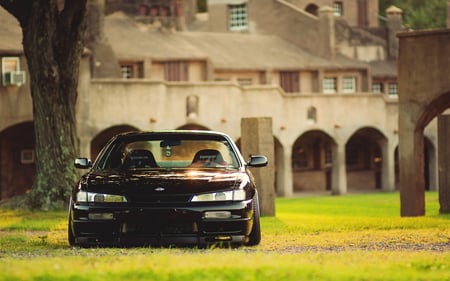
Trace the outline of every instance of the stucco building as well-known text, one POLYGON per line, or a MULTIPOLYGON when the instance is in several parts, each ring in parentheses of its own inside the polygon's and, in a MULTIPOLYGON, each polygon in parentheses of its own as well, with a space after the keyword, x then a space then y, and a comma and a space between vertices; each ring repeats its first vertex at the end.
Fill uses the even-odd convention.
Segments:
MULTIPOLYGON (((111 136, 122 131, 185 128, 208 129, 226 132, 239 143, 241 117, 272 117, 275 152, 274 164, 276 169, 276 189, 279 196, 291 196, 297 192, 329 192, 335 194, 364 190, 395 190, 397 186, 398 107, 396 62, 398 47, 397 31, 403 31, 401 10, 394 7, 387 9, 387 23, 380 26, 378 19, 378 1, 360 0, 324 1, 290 0, 208 0, 207 13, 198 14, 195 0, 160 1, 156 0, 127 1, 112 0, 89 2, 89 32, 86 46, 87 51, 82 60, 77 108, 77 124, 81 155, 95 158, 100 149, 111 136)), ((21 32, 17 22, 0 7, 0 17, 5 25, 0 31, 1 38, 9 38, 0 42, 3 82, 0 88, 0 199, 23 193, 32 186, 33 179, 34 139, 30 93, 21 43, 21 32)), ((435 125, 433 121, 426 129, 426 176, 429 189, 437 188, 435 125)))

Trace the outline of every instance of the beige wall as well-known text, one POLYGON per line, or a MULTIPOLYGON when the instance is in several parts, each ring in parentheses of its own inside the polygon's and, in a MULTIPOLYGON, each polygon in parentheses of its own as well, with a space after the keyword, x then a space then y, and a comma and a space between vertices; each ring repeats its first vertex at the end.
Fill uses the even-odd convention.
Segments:
MULTIPOLYGON (((344 13, 342 18, 346 20, 351 26, 358 26, 358 0, 340 0, 343 4, 344 13)), ((379 25, 378 22, 379 0, 367 0, 368 9, 369 11, 368 15, 369 27, 376 27, 379 25)), ((332 7, 334 0, 286 0, 286 2, 289 2, 298 7, 304 10, 309 4, 314 4, 319 7, 326 6, 332 7)))

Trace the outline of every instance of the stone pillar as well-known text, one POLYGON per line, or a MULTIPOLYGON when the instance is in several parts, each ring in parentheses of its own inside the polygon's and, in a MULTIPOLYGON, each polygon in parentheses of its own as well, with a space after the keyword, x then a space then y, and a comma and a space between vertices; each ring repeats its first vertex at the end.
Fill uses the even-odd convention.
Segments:
POLYGON ((391 141, 386 144, 385 149, 383 149, 383 162, 382 173, 383 177, 382 188, 383 191, 395 191, 396 186, 395 185, 395 146, 392 141, 391 141))
POLYGON ((414 113, 418 111, 417 107, 407 104, 399 103, 399 149, 400 177, 401 216, 421 216, 425 215, 425 195, 424 163, 424 139, 423 130, 416 130, 416 117, 414 113))
POLYGON ((382 153, 381 172, 381 187, 383 191, 393 191, 395 188, 395 177, 394 158, 395 156, 393 151, 389 145, 389 142, 385 141, 383 141, 379 143, 381 148, 382 153))
POLYGON ((399 31, 403 30, 402 10, 394 6, 390 6, 386 11, 387 19, 388 41, 388 59, 396 59, 398 56, 398 39, 396 36, 399 31))
POLYGON ((278 195, 285 197, 292 197, 294 192, 293 188, 293 184, 292 161, 292 146, 286 146, 283 150, 282 155, 279 160, 281 164, 277 172, 278 173, 277 178, 279 178, 277 182, 278 186, 278 195))
POLYGON ((450 213, 450 148, 450 115, 442 115, 438 117, 438 144, 439 178, 439 198, 440 208, 439 212, 442 214, 446 213, 450 213))
POLYGON ((347 186, 346 167, 346 163, 345 144, 337 144, 333 153, 332 177, 332 195, 341 195, 347 193, 347 186))
POLYGON ((243 118, 241 121, 241 150, 244 157, 246 159, 251 155, 264 155, 268 158, 269 163, 266 167, 258 168, 251 168, 251 172, 253 173, 259 194, 261 211, 261 215, 268 216, 275 216, 275 200, 276 196, 275 192, 274 159, 274 140, 272 130, 272 119, 269 117, 260 117, 258 118, 243 118))

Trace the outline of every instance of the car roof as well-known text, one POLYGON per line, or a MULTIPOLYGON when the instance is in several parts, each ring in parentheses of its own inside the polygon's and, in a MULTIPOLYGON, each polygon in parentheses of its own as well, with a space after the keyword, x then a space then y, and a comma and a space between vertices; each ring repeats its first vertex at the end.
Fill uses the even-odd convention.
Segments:
POLYGON ((155 130, 153 131, 131 131, 123 133, 118 134, 117 137, 137 136, 154 135, 173 135, 177 134, 196 135, 206 135, 217 136, 230 137, 226 134, 221 132, 216 131, 200 130, 155 130))

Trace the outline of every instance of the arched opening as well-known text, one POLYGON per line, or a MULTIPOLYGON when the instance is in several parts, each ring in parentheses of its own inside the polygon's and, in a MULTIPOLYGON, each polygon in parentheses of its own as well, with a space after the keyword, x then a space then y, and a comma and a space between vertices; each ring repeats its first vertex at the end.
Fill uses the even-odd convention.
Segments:
POLYGON ((193 123, 189 123, 181 126, 176 129, 181 130, 210 130, 210 129, 202 125, 193 123))
POLYGON ((120 125, 118 126, 111 127, 109 128, 104 130, 95 136, 91 142, 91 159, 94 160, 98 155, 100 151, 112 137, 118 134, 131 131, 138 131, 138 129, 132 126, 126 125, 120 125))
POLYGON ((315 4, 311 3, 306 6, 305 11, 315 16, 319 15, 318 14, 318 11, 319 7, 315 4))
POLYGON ((292 165, 294 188, 294 192, 311 191, 327 191, 332 189, 332 168, 333 158, 332 151, 336 145, 332 138, 324 132, 318 130, 314 130, 305 133, 299 137, 293 145, 292 158, 292 165))
POLYGON ((382 168, 384 156, 383 151, 387 141, 386 137, 376 129, 367 127, 357 130, 348 141, 345 148, 346 154, 347 184, 349 191, 382 189, 382 168))
POLYGON ((36 173, 35 162, 35 138, 33 122, 26 122, 14 125, 4 130, 0 134, 0 200, 23 194, 32 188, 36 173))

